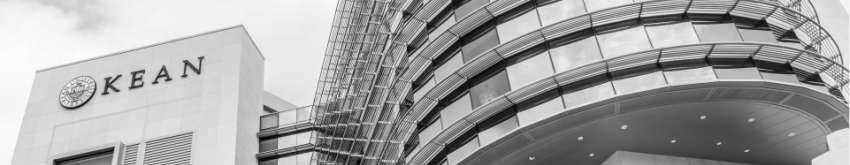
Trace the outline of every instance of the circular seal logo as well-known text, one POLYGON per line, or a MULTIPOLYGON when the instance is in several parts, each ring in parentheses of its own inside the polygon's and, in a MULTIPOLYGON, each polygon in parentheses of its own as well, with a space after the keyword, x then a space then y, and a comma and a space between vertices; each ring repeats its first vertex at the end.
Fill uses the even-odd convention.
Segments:
POLYGON ((89 101, 93 96, 96 90, 96 84, 95 80, 91 77, 87 76, 79 76, 71 80, 61 89, 59 97, 59 101, 62 107, 69 109, 74 109, 79 107, 83 105, 89 101))

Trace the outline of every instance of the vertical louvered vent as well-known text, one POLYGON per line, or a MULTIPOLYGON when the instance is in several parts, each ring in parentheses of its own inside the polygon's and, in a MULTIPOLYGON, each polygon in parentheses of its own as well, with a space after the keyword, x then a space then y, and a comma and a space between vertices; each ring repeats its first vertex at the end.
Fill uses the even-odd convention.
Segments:
POLYGON ((192 137, 192 133, 186 133, 182 134, 169 137, 145 142, 144 159, 143 165, 164 165, 162 164, 174 165, 178 164, 181 165, 190 164, 191 157, 192 137))
POLYGON ((132 144, 134 145, 129 145, 125 146, 123 158, 122 165, 135 165, 137 161, 138 151, 138 144, 132 144))

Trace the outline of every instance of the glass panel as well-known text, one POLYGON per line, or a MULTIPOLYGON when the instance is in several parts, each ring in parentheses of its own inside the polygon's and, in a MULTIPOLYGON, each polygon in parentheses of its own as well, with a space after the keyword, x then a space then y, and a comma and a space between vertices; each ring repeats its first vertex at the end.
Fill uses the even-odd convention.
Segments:
POLYGON ((793 84, 800 84, 800 82, 797 77, 796 74, 792 73, 780 73, 764 72, 760 72, 762 78, 767 80, 771 80, 788 83, 793 84))
POLYGON ((526 126, 555 115, 563 111, 564 109, 563 103, 561 98, 557 97, 550 100, 546 102, 531 108, 518 112, 517 117, 518 115, 518 121, 521 126, 526 126))
POLYGON ((423 145, 427 143, 433 138, 439 134, 442 130, 443 128, 442 123, 439 118, 438 120, 427 127, 420 132, 418 136, 420 145, 423 145))
POLYGON ((538 15, 536 11, 533 9, 519 16, 501 24, 497 25, 497 28, 499 39, 504 42, 507 42, 525 34, 540 28, 540 24, 538 15))
POLYGON ((664 76, 661 72, 652 72, 652 73, 614 80, 614 85, 615 89, 618 94, 624 94, 628 93, 637 92, 662 86, 666 84, 664 76))
POLYGON ((742 41, 740 34, 738 33, 735 25, 731 23, 726 23, 722 24, 694 24, 694 27, 698 35, 701 42, 706 42, 727 41, 742 41))
POLYGON ((292 147, 298 145, 297 139, 296 135, 288 135, 286 136, 282 136, 277 138, 278 145, 277 143, 277 145, 280 149, 292 147))
POLYGON ((624 30, 606 34, 598 35, 597 38, 604 57, 608 59, 630 53, 635 53, 639 51, 647 50, 651 48, 646 32, 644 30, 643 26, 633 28, 624 30))
POLYGON ((698 83, 699 82, 708 82, 716 79, 716 77, 712 68, 713 67, 702 67, 698 68, 678 70, 664 71, 664 74, 668 83, 673 84, 698 83))
POLYGON ((534 82, 543 78, 549 76, 553 75, 553 67, 549 57, 548 53, 545 51, 521 62, 507 67, 506 69, 508 74, 509 81, 511 85, 516 88, 519 88, 529 83, 534 82))
POLYGON ((440 111, 443 126, 449 126, 458 120, 464 117, 472 111, 470 100, 470 95, 465 95, 453 103, 449 105, 440 111))
POLYGON ((700 43, 693 26, 690 22, 682 22, 673 24, 653 26, 646 26, 646 30, 650 38, 652 46, 656 48, 666 47, 680 45, 700 43))
POLYGON ((441 81, 453 73, 464 64, 463 60, 463 56, 459 50, 454 56, 445 63, 438 67, 434 72, 434 76, 435 82, 439 82, 441 81))
POLYGON ((606 82, 596 85, 576 91, 568 92, 563 95, 564 102, 567 108, 568 109, 577 107, 612 97, 616 94, 615 93, 612 84, 609 82, 606 82))
POLYGON ((295 156, 292 155, 283 157, 277 159, 278 165, 295 165, 297 162, 297 160, 295 156))
POLYGON ((434 79, 433 77, 426 80, 425 84, 417 90, 414 94, 414 101, 418 101, 433 88, 436 84, 433 79, 434 79))
POLYGON ((589 11, 595 11, 599 10, 627 4, 630 4, 634 1, 630 0, 585 0, 585 2, 589 11))
POLYGON ((556 73, 558 73, 576 68, 602 59, 598 45, 594 36, 586 39, 581 40, 565 45, 555 48, 549 50, 553 61, 556 73))
POLYGON ((718 79, 761 79, 761 77, 757 69, 752 67, 746 68, 719 68, 715 67, 714 70, 716 74, 718 79))
POLYGON ((545 26, 555 23, 586 13, 584 6, 583 0, 562 0, 551 4, 547 4, 538 8, 537 9, 539 13, 542 25, 545 26))
POLYGON ((746 29, 738 29, 744 41, 764 42, 771 43, 776 43, 777 41, 774 36, 771 30, 766 30, 746 29))
POLYGON ((518 128, 518 123, 517 118, 518 117, 514 116, 504 121, 485 130, 478 133, 478 136, 480 139, 481 146, 486 145, 499 139, 511 131, 517 128, 518 128))
POLYGON ((477 137, 476 137, 471 140, 456 150, 452 152, 447 155, 448 163, 448 164, 453 165, 458 163, 478 149, 480 145, 477 137))
POLYGON ((284 127, 289 126, 293 124, 297 121, 297 115, 295 110, 286 110, 288 111, 283 111, 278 113, 280 127, 284 127))
POLYGON ((259 152, 261 152, 273 150, 278 148, 277 143, 278 143, 276 138, 271 138, 273 139, 269 139, 261 140, 260 143, 259 152))
POLYGON ((261 117, 261 127, 260 125, 261 130, 266 129, 273 128, 277 128, 278 124, 278 114, 269 114, 271 115, 266 115, 261 117))
POLYGON ((434 29, 429 35, 429 39, 433 41, 434 40, 445 31, 449 28, 456 23, 456 21, 453 15, 449 15, 448 18, 434 29))
POLYGON ((485 104, 491 100, 511 90, 509 83, 508 85, 507 75, 503 70, 495 75, 471 88, 470 90, 471 104, 473 109, 481 105, 485 104))
POLYGON ((473 59, 481 54, 490 50, 499 44, 498 36, 495 29, 493 29, 467 44, 463 46, 462 51, 463 62, 467 62, 473 59))
POLYGON ((310 115, 312 114, 312 107, 303 107, 296 110, 297 117, 298 122, 302 122, 310 119, 310 115))
POLYGON ((489 3, 489 0, 470 0, 468 1, 457 8, 454 10, 456 20, 459 20, 465 17, 469 14, 484 6, 489 3))
POLYGON ((112 163, 112 159, 113 151, 106 151, 108 152, 99 153, 91 155, 81 157, 68 160, 61 161, 56 163, 58 165, 111 165, 112 163))
POLYGON ((313 132, 311 131, 307 131, 309 132, 305 132, 299 133, 295 135, 297 139, 297 143, 298 145, 305 144, 311 144, 313 132))

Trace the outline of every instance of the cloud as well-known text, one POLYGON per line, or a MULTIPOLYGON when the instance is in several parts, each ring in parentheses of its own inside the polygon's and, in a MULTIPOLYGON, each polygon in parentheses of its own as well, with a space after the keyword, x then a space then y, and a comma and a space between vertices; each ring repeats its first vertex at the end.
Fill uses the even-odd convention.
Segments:
POLYGON ((3 83, 0 87, 0 98, 4 104, 4 110, 0 111, 0 131, 13 133, 0 134, 0 163, 10 162, 35 70, 129 49, 181 37, 239 24, 244 24, 266 58, 265 89, 297 105, 311 104, 336 1, 329 0, 314 1, 306 0, 250 1, 228 0, 146 0, 142 1, 120 0, 38 0, 34 1, 12 0, 0 0, 0 50, 0 72, 3 76, 3 83))

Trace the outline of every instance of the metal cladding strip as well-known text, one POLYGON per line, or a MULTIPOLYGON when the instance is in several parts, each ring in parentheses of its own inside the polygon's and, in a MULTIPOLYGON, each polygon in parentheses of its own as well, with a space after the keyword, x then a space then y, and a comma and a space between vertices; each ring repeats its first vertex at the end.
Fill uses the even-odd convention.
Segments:
POLYGON ((416 13, 415 18, 422 20, 426 22, 431 22, 438 14, 438 13, 442 11, 448 7, 451 2, 451 0, 431 0, 416 13))
POLYGON ((546 78, 549 80, 538 81, 525 85, 524 87, 516 90, 510 94, 505 96, 509 101, 515 104, 521 103, 535 96, 537 96, 547 91, 553 90, 558 87, 557 83, 554 78, 546 78))
POLYGON ((667 49, 663 49, 659 61, 662 66, 668 66, 666 65, 675 66, 675 62, 682 61, 703 60, 712 49, 713 45, 703 45, 705 46, 687 47, 672 47, 667 49))
MULTIPOLYGON (((593 25, 589 24, 591 15, 613 9, 629 9, 626 7, 620 6, 589 13, 565 20, 543 28, 540 30, 543 34, 545 39, 548 40, 574 33, 598 25, 593 25), (571 30, 575 32, 561 31, 563 30, 571 30)), ((732 10, 739 1, 753 1, 751 0, 691 0, 690 8, 687 9, 685 14, 711 14, 724 15, 732 10)), ((486 22, 496 17, 490 11, 485 11, 482 7, 463 19, 448 29, 449 34, 445 33, 441 35, 450 35, 462 36, 486 22)), ((773 6, 787 13, 792 13, 792 15, 800 15, 804 19, 811 20, 798 12, 779 6, 773 6)), ((659 0, 640 3, 630 4, 635 7, 644 3, 662 3, 666 2, 677 3, 672 0, 659 0)), ((419 69, 407 69, 403 75, 418 74, 409 72, 423 72, 425 68, 419 69)), ((820 25, 814 24, 820 30, 818 34, 822 33, 828 36, 828 34, 820 25)), ((840 53, 837 53, 837 59, 841 58, 840 53)), ((435 55, 439 55, 443 52, 436 52, 435 55)), ((830 36, 829 41, 834 42, 830 36)), ((834 48, 836 44, 831 44, 834 48)), ((838 52, 837 48, 833 51, 838 52)), ((643 12, 651 12, 649 11, 640 11, 643 12)), ((629 20, 627 19, 619 19, 622 20, 629 20)), ((400 135, 403 136, 410 136, 408 135, 400 135)), ((814 33, 809 31, 805 32, 814 33)))
POLYGON ((411 19, 405 26, 399 34, 399 39, 396 41, 402 42, 408 45, 412 44, 412 42, 414 42, 415 37, 419 35, 420 33, 424 33, 426 26, 426 22, 416 19, 411 19))
POLYGON ((722 44, 715 46, 711 52, 708 57, 712 59, 748 59, 753 53, 761 47, 761 45, 727 45, 722 44))
POLYGON ((796 73, 803 75, 804 78, 809 78, 826 69, 828 65, 822 63, 830 60, 819 56, 813 53, 803 53, 802 55, 798 56, 795 60, 790 63, 796 73))
POLYGON ((540 30, 535 30, 528 35, 524 35, 516 38, 500 46, 495 49, 497 53, 501 55, 501 57, 506 59, 523 51, 527 49, 540 44, 544 42, 545 38, 540 30))
POLYGON ((591 16, 592 24, 595 28, 608 25, 612 25, 618 23, 630 20, 635 20, 639 18, 641 13, 641 7, 643 3, 635 3, 631 4, 619 6, 601 10, 594 12, 588 14, 591 16))
POLYGON ((670 1, 673 3, 665 3, 665 1, 653 1, 644 3, 642 7, 646 12, 642 12, 640 15, 641 18, 646 18, 664 16, 670 15, 678 13, 683 13, 687 10, 689 6, 692 1, 682 0, 676 1, 670 1))
POLYGON ((409 162, 427 162, 434 157, 441 151, 445 148, 445 145, 443 145, 432 143, 427 143, 419 150, 418 154, 419 153, 427 154, 420 157, 413 157, 410 161, 405 163, 410 164, 417 165, 419 164, 414 164, 409 162))
POLYGON ((491 4, 486 5, 486 10, 490 11, 491 14, 497 16, 508 12, 523 4, 524 4, 530 1, 528 0, 496 0, 496 1, 489 3, 491 4))
POLYGON ((743 1, 739 1, 735 7, 731 12, 730 10, 730 15, 746 18, 754 20, 761 20, 773 13, 776 8, 771 7, 774 6, 779 6, 775 4, 774 5, 766 4, 770 2, 763 2, 743 1))
POLYGON ((491 66, 499 62, 505 60, 494 49, 483 54, 478 56, 472 60, 468 62, 462 67, 457 69, 456 73, 462 77, 469 79, 482 72, 491 66))
POLYGON ((298 145, 290 147, 271 150, 259 153, 256 155, 257 159, 268 159, 281 157, 298 153, 305 152, 313 151, 318 150, 316 146, 312 144, 300 144, 302 145, 298 145))
POLYGON ((406 119, 408 120, 412 120, 419 121, 427 115, 429 111, 428 110, 436 106, 438 102, 429 98, 425 98, 420 101, 424 102, 422 104, 418 104, 410 109, 414 111, 410 112, 411 119, 406 119), (422 110, 420 111, 415 111, 417 110, 422 110))
POLYGON ((792 60, 798 56, 801 52, 794 49, 785 47, 769 46, 765 46, 760 49, 760 51, 753 56, 753 61, 760 61, 773 63, 778 64, 788 64, 792 60))
POLYGON ((607 63, 609 68, 608 72, 612 73, 615 77, 619 75, 624 75, 628 72, 633 72, 634 69, 641 68, 654 67, 658 61, 661 51, 659 50, 650 50, 625 56, 621 56, 609 59, 607 63))
POLYGON ((441 83, 437 85, 432 88, 433 89, 438 88, 435 90, 431 90, 422 98, 428 98, 432 100, 437 100, 443 98, 452 92, 448 89, 453 89, 458 87, 467 81, 468 79, 456 74, 451 74, 453 75, 450 75, 446 78, 444 80, 445 83, 441 83))
MULTIPOLYGON (((443 131, 429 142, 429 144, 438 144, 443 145, 451 143, 459 136, 476 126, 475 123, 487 118, 514 105, 504 96, 509 96, 518 91, 522 91, 525 89, 519 89, 508 92, 498 99, 494 99, 482 106, 475 109, 461 120, 444 129, 443 131), (485 111, 496 111, 494 112, 483 112, 485 111)), ((549 77, 544 78, 537 81, 551 81, 552 78, 559 80, 559 86, 567 86, 580 82, 584 79, 592 78, 598 75, 604 75, 608 72, 604 68, 606 63, 616 59, 606 59, 574 69, 555 74, 549 77)), ((436 153, 435 149, 430 149, 426 146, 417 153, 410 154, 416 154, 410 163, 415 164, 424 164, 430 161, 436 153)), ((808 57, 803 57, 791 62, 794 70, 798 69, 797 67, 809 64, 817 65, 826 67, 827 66, 819 63, 829 63, 829 65, 836 65, 837 63, 828 60, 817 62, 803 62, 810 61, 809 57, 820 57, 811 53, 806 53, 808 57)), ((761 43, 710 43, 708 44, 699 44, 685 45, 675 48, 688 47, 703 47, 706 45, 719 45, 714 48, 733 45, 764 45, 761 43)), ((668 48, 663 48, 651 51, 647 51, 630 54, 625 56, 640 56, 649 52, 664 52, 663 50, 668 48)), ((749 54, 755 54, 758 49, 747 49, 754 51, 749 54)), ((845 75, 848 72, 846 68, 842 68, 845 75)), ((832 95, 830 95, 838 100, 845 101, 832 95)), ((521 88, 534 88, 530 86, 525 86, 521 88)), ((611 81, 608 78, 601 81, 611 81)), ((811 68, 809 65, 804 67, 811 68)), ((770 45, 780 47, 779 45, 770 45)), ((796 50, 800 52, 805 50, 796 50)))
POLYGON ((432 60, 437 57, 443 52, 444 52, 455 43, 459 40, 459 37, 455 35, 448 31, 445 31, 443 35, 441 35, 425 47, 420 48, 424 50, 418 55, 432 60), (449 34, 444 34, 447 33, 449 34))

